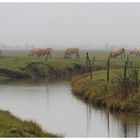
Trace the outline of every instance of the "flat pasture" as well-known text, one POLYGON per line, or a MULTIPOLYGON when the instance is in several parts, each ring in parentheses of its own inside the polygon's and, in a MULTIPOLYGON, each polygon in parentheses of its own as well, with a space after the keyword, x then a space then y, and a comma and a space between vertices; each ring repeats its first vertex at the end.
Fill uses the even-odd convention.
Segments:
MULTIPOLYGON (((93 60, 93 56, 95 56, 95 61, 94 63, 95 67, 97 66, 104 67, 105 69, 107 61, 107 60, 110 53, 109 51, 105 51, 101 50, 102 51, 86 50, 81 50, 80 53, 80 58, 78 59, 73 55, 72 57, 68 58, 64 58, 63 54, 64 52, 63 50, 55 51, 52 53, 52 57, 50 58, 46 61, 44 57, 39 57, 27 56, 27 51, 23 50, 15 50, 11 51, 5 50, 4 52, 3 50, 3 55, 4 56, 0 57, 0 68, 3 68, 13 70, 17 70, 20 68, 24 67, 29 63, 36 62, 40 62, 49 64, 57 68, 58 67, 63 69, 64 68, 69 66, 69 67, 74 64, 77 64, 85 66, 86 64, 86 52, 88 52, 92 65, 93 60)), ((125 59, 126 58, 122 58, 119 56, 116 58, 112 58, 110 67, 114 68, 123 67, 125 59)), ((130 60, 134 63, 140 65, 140 57, 130 56, 129 59, 130 60)))

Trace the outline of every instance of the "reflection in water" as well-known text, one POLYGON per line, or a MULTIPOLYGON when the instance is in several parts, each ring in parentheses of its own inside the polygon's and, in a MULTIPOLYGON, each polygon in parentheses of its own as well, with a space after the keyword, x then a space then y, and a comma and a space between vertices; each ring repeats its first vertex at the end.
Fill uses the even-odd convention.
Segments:
POLYGON ((124 137, 138 137, 139 135, 140 120, 140 116, 134 115, 124 114, 122 113, 118 114, 114 113, 116 114, 112 114, 114 118, 115 118, 120 121, 121 121, 121 123, 123 130, 124 137))
POLYGON ((109 117, 109 113, 107 111, 106 114, 107 119, 106 119, 107 121, 107 125, 108 137, 110 137, 110 130, 109 117))
POLYGON ((124 135, 124 137, 127 137, 127 123, 125 122, 123 122, 124 135))
POLYGON ((92 118, 91 114, 92 116, 91 111, 91 106, 87 104, 86 106, 86 110, 87 120, 87 136, 88 138, 91 127, 91 118, 92 118))
POLYGON ((11 111, 15 115, 23 119, 32 120, 40 124, 44 131, 48 131, 54 133, 63 134, 67 137, 138 137, 140 133, 139 129, 140 125, 140 117, 135 115, 131 115, 119 113, 111 113, 98 109, 93 108, 91 105, 87 105, 73 96, 71 92, 71 87, 69 81, 63 81, 57 80, 59 81, 37 80, 26 80, 22 81, 10 81, 0 84, 0 108, 2 109, 11 111))
POLYGON ((50 102, 49 104, 50 99, 50 95, 48 94, 50 94, 49 89, 50 88, 46 86, 46 106, 49 111, 50 102))

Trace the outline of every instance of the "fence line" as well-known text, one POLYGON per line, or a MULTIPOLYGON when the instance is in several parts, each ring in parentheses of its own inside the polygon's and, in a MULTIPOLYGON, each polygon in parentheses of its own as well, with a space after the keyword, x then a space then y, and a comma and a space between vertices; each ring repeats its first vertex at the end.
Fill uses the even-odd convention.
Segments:
MULTIPOLYGON (((88 52, 86 54, 86 67, 87 71, 89 74, 91 79, 93 79, 92 73, 95 69, 95 56, 92 57, 92 61, 90 60, 88 52)), ((130 64, 133 64, 134 65, 132 62, 131 60, 130 62, 129 56, 128 54, 125 61, 124 62, 123 70, 124 68, 123 73, 124 86, 125 85, 126 85, 127 74, 127 70, 133 66, 131 65, 130 67, 130 64)), ((107 60, 106 67, 106 72, 107 70, 106 75, 106 79, 108 83, 110 80, 110 72, 111 60, 110 55, 107 60)), ((135 64, 135 68, 139 69, 140 67, 140 65, 136 64, 135 64)))

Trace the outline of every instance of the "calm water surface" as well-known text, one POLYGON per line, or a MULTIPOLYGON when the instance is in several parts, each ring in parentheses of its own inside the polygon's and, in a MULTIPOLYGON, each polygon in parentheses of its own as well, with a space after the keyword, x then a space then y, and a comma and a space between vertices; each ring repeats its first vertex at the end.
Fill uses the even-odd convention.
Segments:
POLYGON ((35 121, 42 127, 44 131, 48 131, 52 133, 62 134, 67 137, 136 137, 140 136, 140 117, 131 115, 121 114, 111 114, 105 111, 93 108, 89 105, 87 105, 72 95, 70 82, 58 80, 58 81, 37 80, 31 81, 33 80, 27 80, 25 81, 12 81, 0 83, 0 109, 7 110, 11 112, 16 116, 22 119, 31 120, 35 121))

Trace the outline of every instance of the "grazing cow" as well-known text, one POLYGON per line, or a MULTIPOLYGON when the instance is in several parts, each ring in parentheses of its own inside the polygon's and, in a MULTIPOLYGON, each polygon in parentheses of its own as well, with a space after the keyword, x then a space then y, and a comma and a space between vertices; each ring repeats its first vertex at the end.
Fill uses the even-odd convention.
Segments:
POLYGON ((51 57, 52 48, 35 48, 31 49, 28 53, 28 56, 36 56, 41 57, 39 56, 43 56, 47 57, 45 56, 49 57, 47 56, 51 57))
POLYGON ((111 58, 116 57, 120 55, 121 55, 121 59, 123 54, 125 58, 125 49, 123 48, 113 48, 110 54, 110 56, 111 58))
POLYGON ((40 48, 34 48, 30 50, 29 50, 27 54, 29 56, 38 56, 40 48))
POLYGON ((71 57, 72 54, 75 54, 77 59, 78 58, 80 57, 79 52, 79 48, 67 48, 64 53, 64 58, 71 57))
POLYGON ((137 47, 135 48, 131 50, 130 50, 129 54, 131 55, 135 54, 136 58, 139 54, 140 57, 140 47, 137 47))
POLYGON ((52 53, 51 55, 53 49, 51 48, 43 48, 39 50, 39 54, 40 56, 44 56, 51 57, 52 53))

